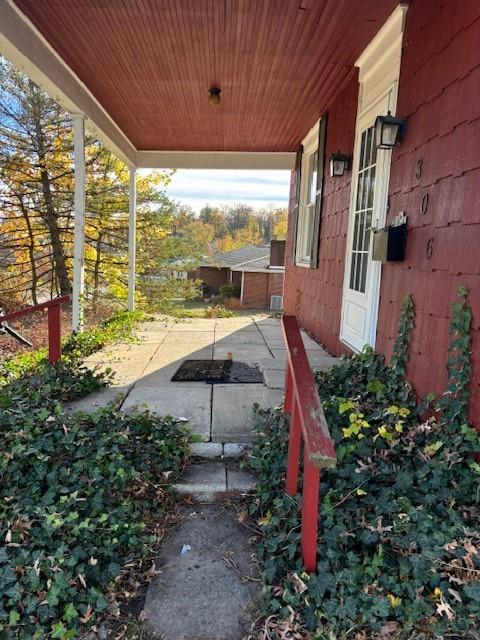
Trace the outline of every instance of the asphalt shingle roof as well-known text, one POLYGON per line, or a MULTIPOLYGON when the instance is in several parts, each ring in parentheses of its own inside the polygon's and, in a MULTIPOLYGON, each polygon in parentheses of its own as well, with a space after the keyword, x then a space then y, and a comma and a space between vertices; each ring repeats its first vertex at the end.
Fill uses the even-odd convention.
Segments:
POLYGON ((206 266, 235 267, 247 263, 255 261, 264 261, 267 267, 269 263, 270 253, 270 245, 263 245, 259 246, 249 245, 245 247, 227 252, 214 254, 208 262, 203 262, 201 266, 206 266))

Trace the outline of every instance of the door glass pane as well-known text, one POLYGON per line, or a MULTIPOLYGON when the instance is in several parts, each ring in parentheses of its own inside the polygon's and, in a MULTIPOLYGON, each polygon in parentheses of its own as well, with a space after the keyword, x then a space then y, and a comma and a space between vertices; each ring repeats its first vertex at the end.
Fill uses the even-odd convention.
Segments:
POLYGON ((369 172, 368 181, 368 188, 367 186, 368 193, 366 201, 366 205, 367 209, 372 209, 373 207, 375 176, 376 169, 375 165, 370 168, 369 172))
POLYGON ((366 144, 365 159, 364 166, 369 166, 371 163, 372 138, 372 127, 365 132, 366 134, 366 144))
POLYGON ((350 273, 350 288, 361 293, 365 293, 369 260, 370 242, 376 173, 376 148, 373 140, 374 132, 374 126, 362 131, 361 138, 357 179, 354 218, 354 230, 352 242, 352 250, 350 273))
POLYGON ((351 263, 350 284, 350 289, 354 289, 355 287, 355 275, 357 258, 357 254, 353 252, 352 257, 351 263))

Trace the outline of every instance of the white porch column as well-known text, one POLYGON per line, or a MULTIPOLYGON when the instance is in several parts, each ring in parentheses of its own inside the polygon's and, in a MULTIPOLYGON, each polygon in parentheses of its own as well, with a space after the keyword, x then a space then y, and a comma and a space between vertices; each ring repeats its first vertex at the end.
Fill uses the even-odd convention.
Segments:
POLYGON ((244 288, 244 276, 245 272, 243 271, 242 270, 241 283, 240 302, 242 304, 243 304, 244 288))
POLYGON ((72 114, 74 137, 74 180, 75 184, 74 193, 74 234, 73 267, 72 314, 72 331, 77 332, 83 331, 84 275, 85 221, 85 135, 84 116, 80 114, 72 114))
POLYGON ((129 170, 129 224, 128 247, 128 309, 132 311, 135 309, 135 287, 136 265, 136 202, 137 198, 136 187, 136 168, 132 166, 129 170))

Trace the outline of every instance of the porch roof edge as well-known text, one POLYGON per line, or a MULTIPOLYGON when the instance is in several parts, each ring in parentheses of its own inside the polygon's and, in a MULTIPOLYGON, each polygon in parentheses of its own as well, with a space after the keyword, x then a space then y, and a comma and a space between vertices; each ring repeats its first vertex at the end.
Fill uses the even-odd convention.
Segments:
POLYGON ((138 150, 137 155, 137 164, 138 168, 193 169, 241 169, 264 170, 293 170, 295 161, 295 152, 250 152, 228 151, 160 151, 138 150))

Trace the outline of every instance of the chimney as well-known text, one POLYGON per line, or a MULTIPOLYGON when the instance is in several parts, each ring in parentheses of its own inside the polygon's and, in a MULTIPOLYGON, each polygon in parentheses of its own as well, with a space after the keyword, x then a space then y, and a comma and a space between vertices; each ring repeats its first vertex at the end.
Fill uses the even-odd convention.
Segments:
POLYGON ((271 240, 270 253, 270 267, 277 267, 284 266, 285 262, 285 240, 271 240))

